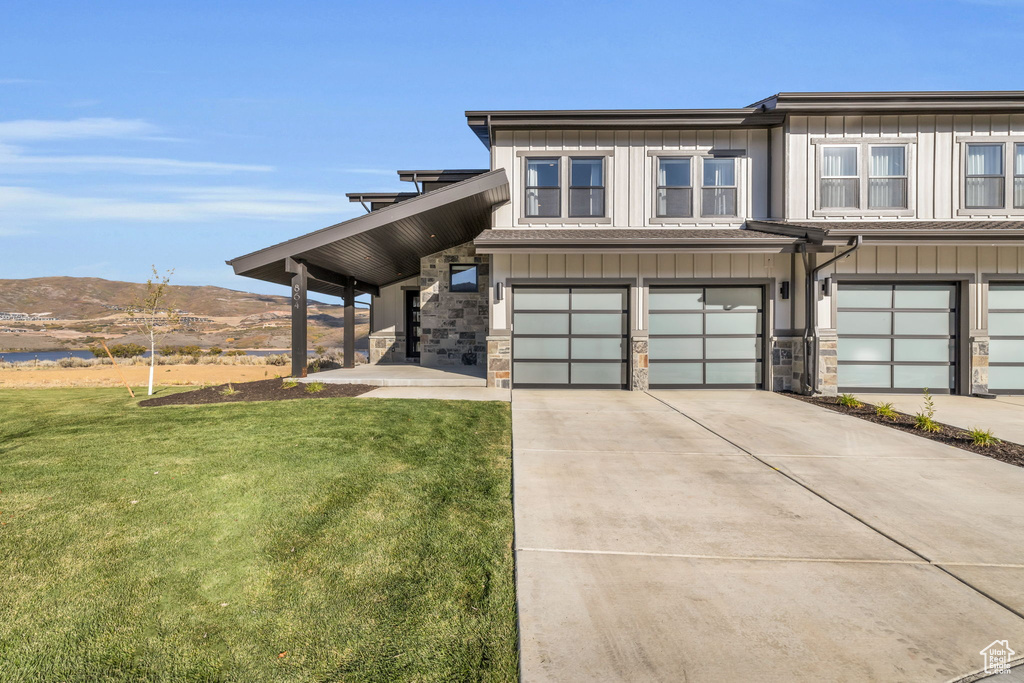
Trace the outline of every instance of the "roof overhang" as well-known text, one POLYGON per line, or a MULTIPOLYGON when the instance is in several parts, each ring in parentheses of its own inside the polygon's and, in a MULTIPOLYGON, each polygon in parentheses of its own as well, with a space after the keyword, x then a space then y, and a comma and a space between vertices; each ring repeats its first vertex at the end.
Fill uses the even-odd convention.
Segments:
POLYGON ((370 291, 384 285, 418 275, 421 257, 468 242, 490 225, 492 208, 509 200, 508 180, 502 168, 391 205, 358 217, 228 261, 236 274, 285 285, 290 284, 292 276, 287 269, 286 259, 311 265, 309 290, 336 296, 343 295, 343 287, 331 279, 348 277, 355 278, 360 291, 370 291))
POLYGON ((894 91, 890 92, 782 92, 750 105, 779 113, 858 113, 901 112, 944 113, 979 112, 1018 112, 1024 108, 1024 91, 894 91))
POLYGON ((835 222, 749 221, 748 225, 756 230, 805 239, 814 244, 839 245, 848 243, 851 237, 862 236, 865 244, 969 244, 977 246, 999 246, 1003 245, 1024 246, 1024 221, 977 221, 965 220, 933 221, 851 221, 835 222))
POLYGON ((603 228, 591 229, 579 228, 559 230, 545 229, 499 229, 485 230, 474 242, 477 252, 490 254, 531 252, 536 253, 651 253, 678 253, 702 251, 714 251, 736 253, 782 253, 794 251, 800 239, 792 237, 769 234, 755 230, 683 228, 679 229, 623 229, 603 228))
POLYGON ((485 146, 490 147, 493 133, 498 130, 521 130, 544 129, 575 130, 625 129, 634 130, 659 130, 705 128, 762 128, 782 124, 785 114, 766 111, 763 107, 725 109, 626 110, 528 110, 466 111, 467 123, 485 146))

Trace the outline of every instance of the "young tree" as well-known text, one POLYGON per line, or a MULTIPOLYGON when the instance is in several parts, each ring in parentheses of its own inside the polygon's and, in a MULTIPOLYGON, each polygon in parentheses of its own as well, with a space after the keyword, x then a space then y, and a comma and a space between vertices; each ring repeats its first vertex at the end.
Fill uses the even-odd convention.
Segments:
POLYGON ((179 318, 178 314, 167 302, 170 278, 173 273, 173 269, 167 271, 162 277, 154 264, 152 268, 152 276, 147 280, 145 296, 141 298, 137 297, 126 309, 128 315, 139 330, 149 338, 151 352, 148 391, 148 395, 153 395, 154 373, 157 342, 162 340, 178 324, 179 318))

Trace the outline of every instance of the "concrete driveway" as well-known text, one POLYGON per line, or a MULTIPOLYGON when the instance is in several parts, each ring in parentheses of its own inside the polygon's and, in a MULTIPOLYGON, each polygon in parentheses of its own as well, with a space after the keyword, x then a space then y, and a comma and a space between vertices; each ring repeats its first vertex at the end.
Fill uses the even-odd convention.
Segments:
POLYGON ((977 672, 984 665, 979 651, 997 638, 1024 652, 1024 470, 768 392, 662 391, 650 392, 514 391, 512 398, 516 543, 523 681, 737 681, 949 681, 977 672))
MULTIPOLYGON (((935 420, 966 429, 978 427, 992 431, 997 438, 1024 445, 1024 396, 998 396, 995 400, 967 396, 937 395, 933 397, 936 411, 935 420)), ((873 404, 884 402, 891 402, 896 410, 912 415, 922 410, 922 395, 890 394, 857 394, 860 400, 873 404)))

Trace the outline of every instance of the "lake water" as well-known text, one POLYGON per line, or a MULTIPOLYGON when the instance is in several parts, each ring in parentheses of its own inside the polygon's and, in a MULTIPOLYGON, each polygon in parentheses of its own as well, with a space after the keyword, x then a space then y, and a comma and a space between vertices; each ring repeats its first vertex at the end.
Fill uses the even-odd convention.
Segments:
MULTIPOLYGON (((75 350, 73 351, 48 351, 26 352, 10 352, 0 351, 0 362, 14 362, 54 360, 71 357, 82 358, 86 359, 96 357, 90 350, 75 350)), ((285 353, 291 354, 289 350, 247 350, 245 355, 260 356, 285 353)), ((315 351, 309 350, 310 357, 315 357, 315 351)), ((143 357, 149 357, 150 353, 147 351, 143 357)))

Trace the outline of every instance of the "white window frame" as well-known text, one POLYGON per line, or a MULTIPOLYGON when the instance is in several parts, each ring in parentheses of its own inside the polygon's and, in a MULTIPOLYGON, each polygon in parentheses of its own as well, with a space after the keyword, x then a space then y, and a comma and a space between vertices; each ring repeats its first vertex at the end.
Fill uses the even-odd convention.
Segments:
POLYGON ((605 149, 581 150, 518 150, 516 154, 519 167, 518 176, 521 182, 518 201, 518 214, 515 224, 522 225, 597 225, 608 224, 612 222, 614 194, 613 189, 613 176, 614 150, 605 149), (548 217, 532 217, 526 215, 526 184, 528 159, 559 159, 560 212, 558 216, 548 217), (569 199, 571 183, 571 162, 573 158, 586 159, 602 159, 602 178, 604 190, 604 217, 569 216, 569 199))
POLYGON ((647 226, 708 224, 737 225, 747 219, 747 152, 742 149, 721 149, 705 148, 696 150, 648 150, 647 154, 650 158, 648 187, 650 199, 647 212, 647 226), (659 162, 661 158, 668 159, 689 158, 691 163, 691 205, 692 217, 659 217, 657 211, 657 183, 659 162), (728 158, 733 160, 735 165, 736 215, 732 216, 717 215, 709 216, 703 215, 704 170, 703 165, 704 159, 728 158))
POLYGON ((914 216, 916 203, 916 141, 899 137, 859 137, 857 138, 812 138, 811 143, 814 148, 815 166, 813 170, 813 181, 814 207, 812 213, 814 217, 849 216, 880 216, 893 217, 914 216), (906 207, 874 209, 869 208, 870 160, 871 149, 875 147, 898 147, 905 148, 906 207), (858 187, 858 207, 825 208, 821 207, 821 187, 824 147, 854 147, 858 149, 857 169, 858 187))
POLYGON ((1024 136, 1000 136, 972 135, 957 137, 960 158, 957 179, 958 187, 956 193, 958 202, 956 216, 1024 216, 1024 208, 1014 208, 1013 183, 1015 170, 1014 157, 1017 144, 1024 144, 1024 136), (966 208, 967 144, 1003 144, 1004 203, 1002 208, 966 208))

